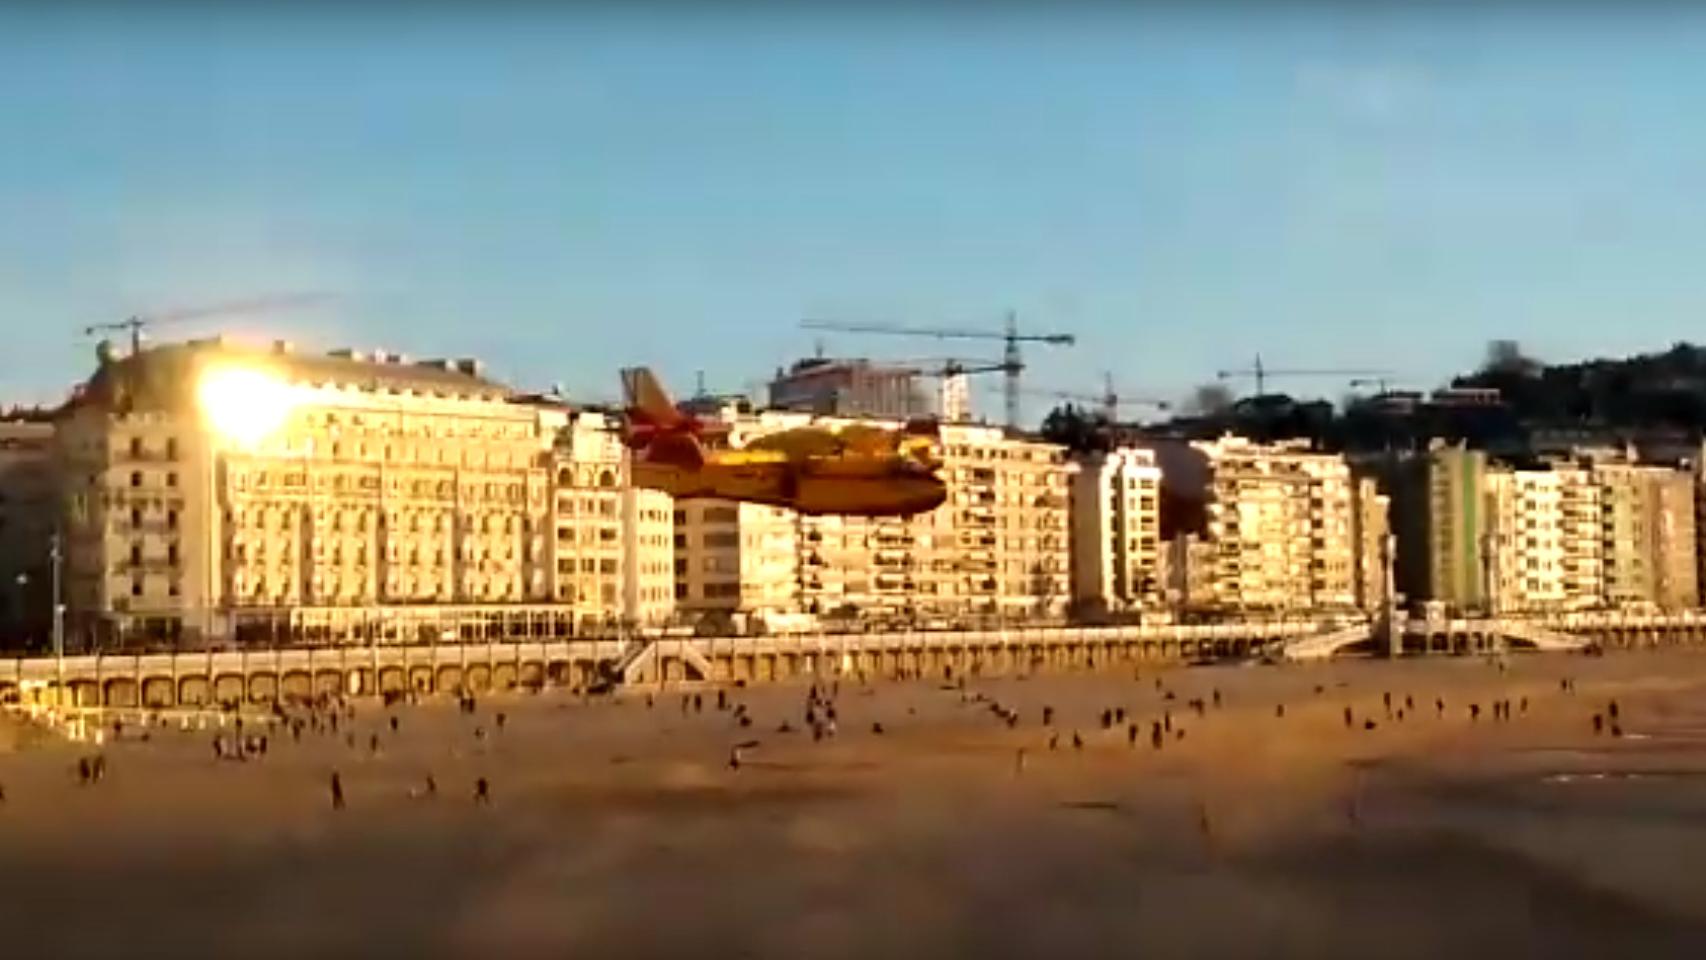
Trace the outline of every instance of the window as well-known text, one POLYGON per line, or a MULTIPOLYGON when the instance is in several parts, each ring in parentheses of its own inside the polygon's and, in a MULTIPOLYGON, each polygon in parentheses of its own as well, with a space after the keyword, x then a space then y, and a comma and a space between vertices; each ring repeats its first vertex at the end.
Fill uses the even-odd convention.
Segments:
POLYGON ((139 471, 132 471, 130 475, 130 486, 133 488, 138 488, 142 486, 142 473, 139 471))
POLYGON ((129 453, 132 458, 141 458, 144 454, 142 440, 138 437, 132 437, 129 442, 129 453))
POLYGON ((175 438, 167 438, 165 445, 165 455, 168 460, 176 460, 178 456, 178 446, 175 438))

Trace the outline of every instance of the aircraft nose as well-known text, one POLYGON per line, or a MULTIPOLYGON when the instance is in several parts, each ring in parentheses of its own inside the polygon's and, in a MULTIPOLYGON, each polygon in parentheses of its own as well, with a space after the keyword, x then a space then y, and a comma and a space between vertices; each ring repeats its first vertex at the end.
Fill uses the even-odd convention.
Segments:
POLYGON ((923 512, 934 509, 946 501, 947 497, 946 485, 938 481, 921 489, 916 501, 919 512, 923 512))

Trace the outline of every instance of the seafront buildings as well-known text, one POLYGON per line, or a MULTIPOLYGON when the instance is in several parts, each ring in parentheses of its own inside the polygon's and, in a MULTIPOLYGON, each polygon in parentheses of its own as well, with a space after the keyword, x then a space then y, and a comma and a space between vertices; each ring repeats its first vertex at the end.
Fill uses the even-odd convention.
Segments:
MULTIPOLYGON (((1452 446, 1358 463, 1299 444, 1128 438, 1128 446, 1077 455, 1031 435, 964 421, 939 426, 946 503, 912 518, 806 517, 781 508, 710 500, 680 501, 634 486, 617 416, 501 385, 473 359, 418 361, 384 351, 320 354, 207 340, 101 355, 98 367, 51 421, 0 423, 0 627, 9 641, 43 645, 50 624, 51 538, 59 533, 67 632, 72 647, 434 641, 491 636, 562 637, 671 626, 717 632, 949 627, 1085 621, 1382 614, 1389 605, 1522 616, 1578 610, 1680 610, 1700 605, 1699 473, 1641 461, 1626 451, 1573 447, 1515 462, 1452 446)), ((910 403, 910 383, 834 366, 796 370, 797 403, 910 403)), ((730 445, 795 427, 854 422, 805 410, 761 410, 704 396, 692 402, 698 416, 722 422, 730 445)))
POLYGON ((1693 471, 1637 462, 1625 451, 1583 449, 1518 465, 1492 463, 1484 452, 1442 446, 1401 463, 1395 470, 1393 513, 1401 523, 1399 585, 1412 601, 1437 603, 1448 609, 1522 613, 1631 608, 1677 610, 1698 607, 1700 600, 1698 559, 1700 552, 1696 499, 1701 482, 1693 471))
POLYGON ((520 395, 487 378, 475 360, 415 361, 386 352, 303 355, 282 342, 262 351, 212 340, 156 347, 122 358, 107 355, 57 419, 56 444, 61 473, 68 629, 85 643, 122 642, 132 634, 194 644, 281 638, 417 640, 489 634, 556 635, 627 621, 667 619, 673 600, 669 509, 656 498, 628 490, 621 451, 604 424, 582 418, 558 400, 520 395))

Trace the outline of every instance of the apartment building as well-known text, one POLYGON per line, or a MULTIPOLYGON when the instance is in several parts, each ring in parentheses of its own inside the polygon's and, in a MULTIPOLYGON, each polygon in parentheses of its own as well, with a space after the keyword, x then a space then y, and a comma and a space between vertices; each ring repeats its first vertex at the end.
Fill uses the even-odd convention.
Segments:
POLYGON ((792 511, 756 504, 707 499, 677 501, 674 506, 674 594, 676 607, 683 615, 711 623, 761 623, 774 628, 796 625, 800 611, 798 518, 792 511))
POLYGON ((13 649, 46 646, 51 626, 51 540, 55 528, 57 487, 53 453, 54 431, 51 423, 35 421, 0 421, 0 645, 13 649))
POLYGON ((628 623, 641 626, 660 626, 675 620, 675 598, 674 501, 670 496, 659 491, 628 486, 622 492, 622 510, 624 538, 623 616, 628 623))
POLYGON ((1576 604, 1603 607, 1654 606, 1664 609, 1682 609, 1698 606, 1699 592, 1695 561, 1696 531, 1693 479, 1689 473, 1663 466, 1632 462, 1628 455, 1602 455, 1557 467, 1572 483, 1592 489, 1578 497, 1597 508, 1597 530, 1585 524, 1577 545, 1567 544, 1566 563, 1586 556, 1599 575, 1597 583, 1586 577, 1568 593, 1576 604))
POLYGON ((1493 470, 1486 475, 1486 493, 1489 527, 1486 559, 1490 609, 1497 614, 1536 612, 1561 608, 1569 595, 1566 591, 1563 506, 1566 478, 1562 473, 1548 470, 1493 470))
POLYGON ((674 596, 673 502, 667 494, 630 485, 628 452, 619 439, 615 419, 595 411, 574 411, 559 433, 551 454, 555 473, 552 599, 570 608, 578 626, 660 625, 673 618, 674 596))
POLYGON ((943 477, 948 486, 948 500, 919 525, 931 542, 920 545, 920 555, 932 561, 927 580, 933 581, 940 608, 963 615, 1045 619, 1063 616, 1070 601, 1070 535, 1071 481, 1078 468, 1059 445, 1012 435, 1000 427, 947 423, 942 427, 943 477))
MULTIPOLYGON (((1242 612, 1272 612, 1353 608, 1359 603, 1359 526, 1353 481, 1349 466, 1342 457, 1311 452, 1302 443, 1259 444, 1233 435, 1213 441, 1163 442, 1155 447, 1163 475, 1164 509, 1195 520, 1173 530, 1174 537, 1199 537, 1214 548, 1210 571, 1174 572, 1174 579, 1209 585, 1187 597, 1187 605, 1242 612)), ((1201 549, 1177 551, 1176 562, 1195 556, 1198 567, 1204 562, 1201 549)))
POLYGON ((1391 520, 1397 539, 1396 572, 1398 590, 1411 602, 1436 602, 1456 610, 1479 609, 1483 604, 1487 560, 1483 554, 1487 536, 1486 497, 1488 462, 1486 452, 1442 445, 1419 455, 1384 465, 1391 502, 1391 520))
POLYGON ((279 342, 267 350, 210 340, 159 346, 119 359, 104 351, 99 368, 72 398, 56 425, 66 532, 66 593, 73 633, 85 642, 146 640, 184 643, 413 641, 495 635, 559 635, 624 619, 624 482, 619 444, 557 400, 521 396, 487 378, 475 360, 414 362, 386 352, 306 354, 279 342))
POLYGON ((1079 472, 1073 477, 1071 516, 1073 557, 1072 572, 1074 601, 1083 612, 1127 612, 1158 604, 1162 599, 1160 528, 1160 489, 1162 476, 1153 450, 1127 447, 1090 455, 1079 462, 1079 472))
POLYGON ((902 420, 929 415, 930 406, 920 385, 920 370, 906 365, 880 363, 861 358, 839 359, 813 357, 796 361, 786 371, 778 369, 769 386, 769 405, 773 410, 798 412, 821 416, 858 417, 902 420))
POLYGON ((1490 609, 1512 613, 1647 606, 1679 610, 1699 603, 1695 479, 1685 471, 1635 462, 1626 451, 1584 448, 1537 463, 1510 465, 1490 464, 1484 452, 1439 448, 1403 466, 1393 508, 1400 519, 1400 583, 1412 601, 1442 601, 1460 609, 1490 609))
POLYGON ((1678 470, 1666 470, 1661 478, 1654 483, 1645 505, 1647 511, 1646 524, 1656 537, 1653 552, 1655 567, 1654 600, 1661 609, 1678 610, 1698 608, 1703 600, 1698 564, 1701 527, 1696 497, 1697 485, 1691 472, 1678 470))
POLYGON ((1387 606, 1389 592, 1394 589, 1391 566, 1395 563, 1390 522, 1390 497, 1381 492, 1376 477, 1364 475, 1352 477, 1352 513, 1354 550, 1356 606, 1371 613, 1384 611, 1387 606))

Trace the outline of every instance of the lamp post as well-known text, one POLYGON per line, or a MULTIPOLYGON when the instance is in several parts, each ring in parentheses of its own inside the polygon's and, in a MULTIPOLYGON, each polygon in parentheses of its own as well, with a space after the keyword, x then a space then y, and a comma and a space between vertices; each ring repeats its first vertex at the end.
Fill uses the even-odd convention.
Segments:
POLYGON ((62 554, 60 534, 56 530, 50 538, 52 624, 52 635, 56 665, 56 684, 55 707, 63 709, 65 694, 64 632, 64 605, 62 601, 62 554))

